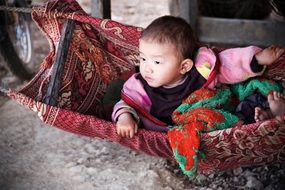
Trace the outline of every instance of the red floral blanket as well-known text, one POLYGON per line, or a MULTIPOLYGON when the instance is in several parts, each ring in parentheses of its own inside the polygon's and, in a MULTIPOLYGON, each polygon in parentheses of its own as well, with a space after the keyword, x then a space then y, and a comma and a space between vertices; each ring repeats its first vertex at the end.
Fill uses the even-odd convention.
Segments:
MULTIPOLYGON (((103 97, 107 87, 112 80, 119 79, 125 79, 133 73, 138 62, 138 40, 142 30, 141 28, 126 25, 109 20, 94 18, 86 14, 75 0, 62 0, 48 2, 45 7, 34 7, 32 14, 33 18, 48 40, 50 45, 50 51, 42 63, 41 69, 38 73, 23 89, 18 92, 11 90, 8 94, 11 98, 30 109, 38 113, 42 121, 54 127, 70 132, 91 137, 106 139, 148 154, 174 160, 173 154, 166 134, 157 132, 140 129, 137 135, 132 140, 117 136, 114 124, 108 120, 108 112, 104 111, 103 97), (60 91, 56 106, 50 106, 42 103, 47 91, 47 87, 50 81, 51 71, 57 51, 57 45, 61 36, 61 31, 64 22, 67 18, 76 20, 76 24, 64 69, 60 91)), ((262 165, 274 162, 283 162, 285 157, 285 127, 284 122, 278 122, 273 119, 261 123, 243 126, 239 125, 229 129, 220 130, 203 134, 201 138, 201 149, 207 156, 199 161, 199 170, 203 172, 209 171, 230 169, 242 166, 262 165)), ((284 56, 266 73, 269 78, 284 79, 284 56)))
POLYGON ((250 79, 245 82, 223 87, 216 90, 205 88, 198 89, 183 100, 181 105, 173 112, 172 116, 175 126, 169 130, 168 135, 170 143, 174 156, 183 172, 186 175, 191 179, 195 178, 197 173, 198 163, 201 158, 205 156, 200 149, 201 141, 201 137, 203 133, 207 133, 218 130, 224 130, 232 127, 239 122, 242 122, 239 117, 234 113, 238 103, 248 97, 258 92, 266 97, 270 91, 277 91, 282 92, 285 90, 278 84, 271 80, 259 79, 250 79))

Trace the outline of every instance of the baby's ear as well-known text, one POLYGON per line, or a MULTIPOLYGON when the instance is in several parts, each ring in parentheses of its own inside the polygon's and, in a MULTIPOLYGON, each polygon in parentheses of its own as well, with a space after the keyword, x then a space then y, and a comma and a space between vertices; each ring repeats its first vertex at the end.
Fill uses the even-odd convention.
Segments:
POLYGON ((191 59, 187 58, 188 59, 184 59, 181 63, 181 69, 180 73, 183 74, 184 74, 191 70, 193 66, 194 63, 193 62, 191 59))

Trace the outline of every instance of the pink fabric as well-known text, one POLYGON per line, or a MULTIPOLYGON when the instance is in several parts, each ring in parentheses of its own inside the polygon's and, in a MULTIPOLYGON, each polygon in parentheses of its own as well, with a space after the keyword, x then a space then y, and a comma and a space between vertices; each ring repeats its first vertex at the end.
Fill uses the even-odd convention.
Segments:
POLYGON ((262 74, 264 72, 254 73, 251 71, 250 64, 252 60, 254 55, 261 51, 261 49, 257 47, 253 46, 248 46, 250 47, 241 48, 237 48, 227 49, 219 53, 219 57, 221 64, 220 71, 221 75, 218 75, 218 81, 222 83, 224 83, 231 84, 240 82, 245 80, 251 77, 254 77, 262 74))
MULTIPOLYGON (((253 73, 250 67, 250 64, 255 54, 261 51, 261 48, 254 46, 248 46, 250 47, 238 48, 233 48, 227 49, 222 51, 218 54, 220 62, 219 72, 216 79, 213 82, 209 87, 213 88, 220 83, 227 84, 232 84, 244 81, 249 78, 261 75, 264 72, 253 73)), ((211 72, 212 72, 216 63, 217 58, 215 53, 209 48, 205 47, 201 47, 198 52, 197 57, 195 61, 195 67, 199 67, 206 62, 210 64, 211 72)))
MULTIPOLYGON (((124 94, 131 97, 133 101, 134 101, 143 109, 148 112, 150 111, 151 101, 147 94, 146 93, 143 86, 135 77, 138 74, 135 74, 129 78, 125 83, 122 90, 124 94)), ((133 112, 127 104, 124 104, 124 102, 118 102, 114 107, 112 118, 113 121, 116 121, 119 115, 125 112, 133 112)), ((135 117, 138 114, 134 114, 135 117)))
POLYGON ((141 82, 135 78, 138 74, 135 74, 127 80, 123 87, 123 93, 131 96, 134 100, 135 101, 145 109, 148 111, 150 111, 151 104, 152 104, 150 99, 146 93, 143 86, 141 82))
POLYGON ((156 118, 150 115, 151 100, 144 89, 143 85, 136 77, 139 73, 135 73, 126 81, 123 87, 122 92, 122 96, 123 100, 122 100, 115 104, 112 115, 112 121, 116 122, 118 118, 122 113, 126 113, 127 112, 132 114, 137 121, 142 123, 144 128, 151 130, 163 132, 167 132, 168 131, 168 127, 167 125, 156 118), (124 99, 128 100, 128 102, 125 102, 124 99))

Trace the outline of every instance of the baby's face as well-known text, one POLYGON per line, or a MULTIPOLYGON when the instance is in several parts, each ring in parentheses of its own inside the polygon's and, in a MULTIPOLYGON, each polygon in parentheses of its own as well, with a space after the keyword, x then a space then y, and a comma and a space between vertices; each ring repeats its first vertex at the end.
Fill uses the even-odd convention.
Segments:
POLYGON ((151 87, 159 87, 161 86, 170 87, 180 82, 183 77, 181 73, 182 66, 181 65, 181 58, 178 57, 177 48, 173 45, 169 43, 164 43, 160 44, 153 41, 140 40, 139 50, 140 52, 140 72, 142 76, 147 82, 151 87))

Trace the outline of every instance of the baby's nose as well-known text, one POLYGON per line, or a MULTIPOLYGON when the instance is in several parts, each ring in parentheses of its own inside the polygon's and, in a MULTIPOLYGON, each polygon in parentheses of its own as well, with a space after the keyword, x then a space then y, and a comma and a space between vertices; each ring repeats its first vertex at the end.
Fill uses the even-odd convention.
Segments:
POLYGON ((151 73, 152 72, 152 68, 151 68, 150 64, 146 63, 148 64, 145 64, 145 70, 147 73, 151 73))

